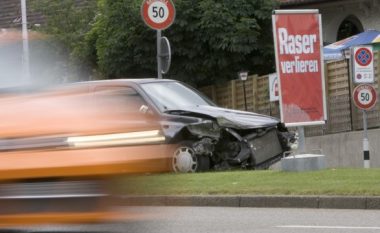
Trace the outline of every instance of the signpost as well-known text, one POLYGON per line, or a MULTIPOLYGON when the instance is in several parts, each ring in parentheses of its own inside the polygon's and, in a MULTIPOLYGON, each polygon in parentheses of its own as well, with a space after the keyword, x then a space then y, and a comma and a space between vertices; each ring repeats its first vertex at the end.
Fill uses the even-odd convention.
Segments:
POLYGON ((377 95, 376 91, 374 87, 368 84, 361 84, 355 88, 353 92, 353 96, 354 102, 357 107, 363 111, 363 152, 364 164, 364 168, 370 168, 370 162, 369 143, 367 129, 367 115, 366 111, 369 110, 375 106, 377 101, 377 95))
POLYGON ((377 99, 377 95, 376 91, 373 86, 372 86, 368 84, 361 84, 354 89, 353 94, 354 102, 356 106, 360 109, 365 110, 369 110, 375 106, 377 99))
POLYGON ((158 79, 161 79, 163 74, 167 73, 169 69, 171 59, 170 46, 169 42, 167 38, 161 36, 161 30, 164 30, 171 26, 174 21, 176 12, 174 5, 171 0, 144 0, 141 7, 141 15, 146 25, 155 30, 157 30, 157 65, 158 79), (164 70, 162 67, 165 61, 164 66, 164 70))
POLYGON ((160 53, 159 58, 161 61, 161 66, 162 74, 166 74, 169 70, 171 63, 171 49, 169 39, 168 41, 167 37, 161 37, 160 53))
POLYGON ((372 46, 357 46, 352 48, 351 54, 353 55, 353 74, 354 82, 357 83, 374 83, 374 63, 372 46))
POLYGON ((367 113, 366 111, 374 107, 377 101, 377 94, 375 88, 367 83, 374 83, 374 67, 373 63, 374 58, 373 53, 372 46, 368 45, 363 46, 356 46, 351 48, 351 54, 353 80, 356 83, 361 84, 355 88, 353 92, 353 96, 354 102, 357 107, 362 110, 363 114, 363 150, 364 168, 370 168, 370 162, 369 143, 367 129, 367 113))
POLYGON ((273 31, 276 60, 276 68, 279 81, 280 99, 280 106, 281 120, 285 125, 290 127, 297 126, 299 133, 299 152, 305 152, 304 133, 304 126, 317 125, 325 124, 327 117, 325 94, 323 55, 323 46, 321 16, 318 10, 309 9, 311 10, 275 10, 272 16, 273 31))
POLYGON ((275 10, 272 16, 276 61, 276 68, 280 86, 280 100, 281 120, 288 126, 304 126, 325 124, 327 117, 325 94, 322 36, 322 32, 321 17, 318 10, 275 10))
POLYGON ((269 86, 270 102, 280 101, 279 100, 279 81, 276 73, 274 73, 269 75, 269 86))
POLYGON ((174 22, 175 16, 175 9, 174 5, 171 0, 144 0, 142 4, 141 10, 141 14, 145 23, 151 28, 155 30, 163 30, 168 28, 174 22))

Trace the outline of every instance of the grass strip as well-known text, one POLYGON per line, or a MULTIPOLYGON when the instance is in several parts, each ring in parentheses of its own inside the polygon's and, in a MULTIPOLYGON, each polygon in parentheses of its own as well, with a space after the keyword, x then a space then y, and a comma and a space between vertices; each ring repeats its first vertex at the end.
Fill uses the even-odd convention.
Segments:
POLYGON ((268 171, 237 171, 215 172, 188 174, 154 174, 126 176, 119 177, 117 181, 117 187, 121 190, 122 194, 141 195, 249 195, 333 195, 356 196, 380 196, 380 169, 327 169, 327 170, 304 172, 287 172, 267 170, 268 171))

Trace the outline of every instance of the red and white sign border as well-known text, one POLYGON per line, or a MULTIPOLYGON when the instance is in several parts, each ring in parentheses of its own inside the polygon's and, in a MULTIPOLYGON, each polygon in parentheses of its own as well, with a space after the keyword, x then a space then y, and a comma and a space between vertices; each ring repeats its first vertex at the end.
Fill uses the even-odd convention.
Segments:
POLYGON ((354 83, 359 84, 370 84, 375 82, 374 75, 374 60, 373 47, 370 45, 357 45, 359 46, 355 46, 351 47, 351 56, 352 74, 354 83), (363 65, 358 62, 356 58, 356 54, 361 50, 359 49, 364 49, 370 52, 371 58, 368 64, 363 65), (357 73, 369 73, 370 77, 370 79, 364 80, 360 80, 357 73))
POLYGON ((360 109, 365 110, 369 110, 373 108, 376 105, 377 101, 377 93, 375 89, 372 85, 366 84, 361 84, 356 87, 355 88, 353 92, 353 97, 355 106, 356 106, 360 109), (371 101, 367 104, 365 105, 360 102, 359 98, 359 94, 362 89, 366 89, 370 91, 372 96, 372 97, 371 101))
POLYGON ((176 13, 174 4, 173 4, 172 0, 144 0, 141 6, 141 15, 146 25, 155 30, 164 30, 171 26, 174 22, 176 13), (157 23, 150 19, 149 14, 149 6, 155 2, 161 2, 167 5, 169 15, 165 21, 161 23, 157 23))
POLYGON ((355 56, 355 60, 359 65, 363 66, 367 66, 371 64, 373 59, 373 54, 368 47, 359 47, 355 53, 354 58, 355 56), (360 64, 362 63, 361 61, 357 59, 357 57, 358 53, 362 50, 363 50, 367 52, 368 54, 369 52, 370 57, 368 62, 365 64, 360 64))

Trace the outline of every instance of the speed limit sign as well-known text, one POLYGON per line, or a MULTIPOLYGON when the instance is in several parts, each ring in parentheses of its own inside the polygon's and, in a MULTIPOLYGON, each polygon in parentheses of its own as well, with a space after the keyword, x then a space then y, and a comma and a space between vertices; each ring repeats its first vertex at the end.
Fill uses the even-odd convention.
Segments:
POLYGON ((361 84, 354 89, 353 96, 355 105, 360 109, 364 110, 368 110, 374 107, 376 103, 377 99, 377 94, 375 89, 373 86, 366 84, 361 84))
POLYGON ((141 14, 144 21, 149 27, 155 30, 163 30, 169 27, 174 22, 175 16, 175 9, 174 5, 171 0, 144 0, 141 7, 141 14))

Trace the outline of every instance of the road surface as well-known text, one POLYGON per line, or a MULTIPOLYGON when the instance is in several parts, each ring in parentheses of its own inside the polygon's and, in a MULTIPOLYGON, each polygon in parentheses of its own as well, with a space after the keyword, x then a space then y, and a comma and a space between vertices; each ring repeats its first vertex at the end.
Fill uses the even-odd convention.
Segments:
POLYGON ((119 223, 74 227, 48 226, 37 228, 33 228, 34 232, 48 232, 76 230, 79 232, 109 232, 132 233, 250 233, 254 232, 263 233, 299 233, 303 232, 320 233, 361 233, 380 232, 380 210, 342 210, 320 209, 293 209, 271 208, 233 208, 229 207, 225 208, 221 207, 132 207, 122 209, 127 213, 134 213, 134 216, 141 216, 131 220, 124 220, 119 223))

